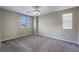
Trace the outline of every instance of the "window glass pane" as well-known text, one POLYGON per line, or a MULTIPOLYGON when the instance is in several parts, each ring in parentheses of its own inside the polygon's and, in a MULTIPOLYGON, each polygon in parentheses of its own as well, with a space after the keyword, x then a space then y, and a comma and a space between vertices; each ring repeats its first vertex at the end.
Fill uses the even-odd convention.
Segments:
POLYGON ((26 29, 30 28, 30 25, 32 21, 30 18, 26 17, 20 17, 18 20, 18 27, 21 29, 26 29))
POLYGON ((62 15, 63 25, 63 29, 72 29, 72 13, 70 13, 62 15))

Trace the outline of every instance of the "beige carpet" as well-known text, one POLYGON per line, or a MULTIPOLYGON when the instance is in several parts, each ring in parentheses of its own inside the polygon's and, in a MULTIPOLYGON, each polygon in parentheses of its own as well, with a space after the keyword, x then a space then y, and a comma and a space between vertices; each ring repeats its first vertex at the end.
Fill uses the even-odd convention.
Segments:
POLYGON ((30 35, 31 36, 27 36, 19 38, 6 41, 2 42, 1 43, 1 52, 79 52, 79 46, 76 44, 71 43, 62 41, 55 39, 42 36, 38 36, 30 35))

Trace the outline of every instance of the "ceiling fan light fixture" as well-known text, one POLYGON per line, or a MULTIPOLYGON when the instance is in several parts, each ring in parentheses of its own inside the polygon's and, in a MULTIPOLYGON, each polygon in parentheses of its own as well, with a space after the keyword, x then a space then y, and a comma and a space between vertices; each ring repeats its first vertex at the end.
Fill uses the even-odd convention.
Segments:
POLYGON ((35 8, 34 6, 33 13, 34 16, 39 16, 40 15, 40 11, 38 6, 36 6, 35 8))
POLYGON ((39 16, 40 15, 40 11, 38 10, 34 10, 33 13, 34 16, 39 16))

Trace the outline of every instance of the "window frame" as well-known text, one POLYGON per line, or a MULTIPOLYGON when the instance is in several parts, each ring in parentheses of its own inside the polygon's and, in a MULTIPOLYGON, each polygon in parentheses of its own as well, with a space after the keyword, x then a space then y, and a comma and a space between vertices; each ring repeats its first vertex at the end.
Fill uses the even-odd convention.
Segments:
POLYGON ((62 14, 62 28, 65 29, 72 29, 73 27, 73 13, 64 13, 66 14, 62 14), (68 17, 68 18, 67 19, 67 17, 68 17), (69 19, 69 17, 70 17, 70 18, 69 19))

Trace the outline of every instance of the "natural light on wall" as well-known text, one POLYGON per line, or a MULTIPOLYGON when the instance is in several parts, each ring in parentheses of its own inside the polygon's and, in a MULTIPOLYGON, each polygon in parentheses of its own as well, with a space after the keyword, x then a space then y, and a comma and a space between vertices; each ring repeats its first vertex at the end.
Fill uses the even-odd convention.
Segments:
POLYGON ((72 29, 72 13, 66 13, 68 14, 63 14, 62 17, 62 23, 63 21, 62 25, 63 29, 72 29))

